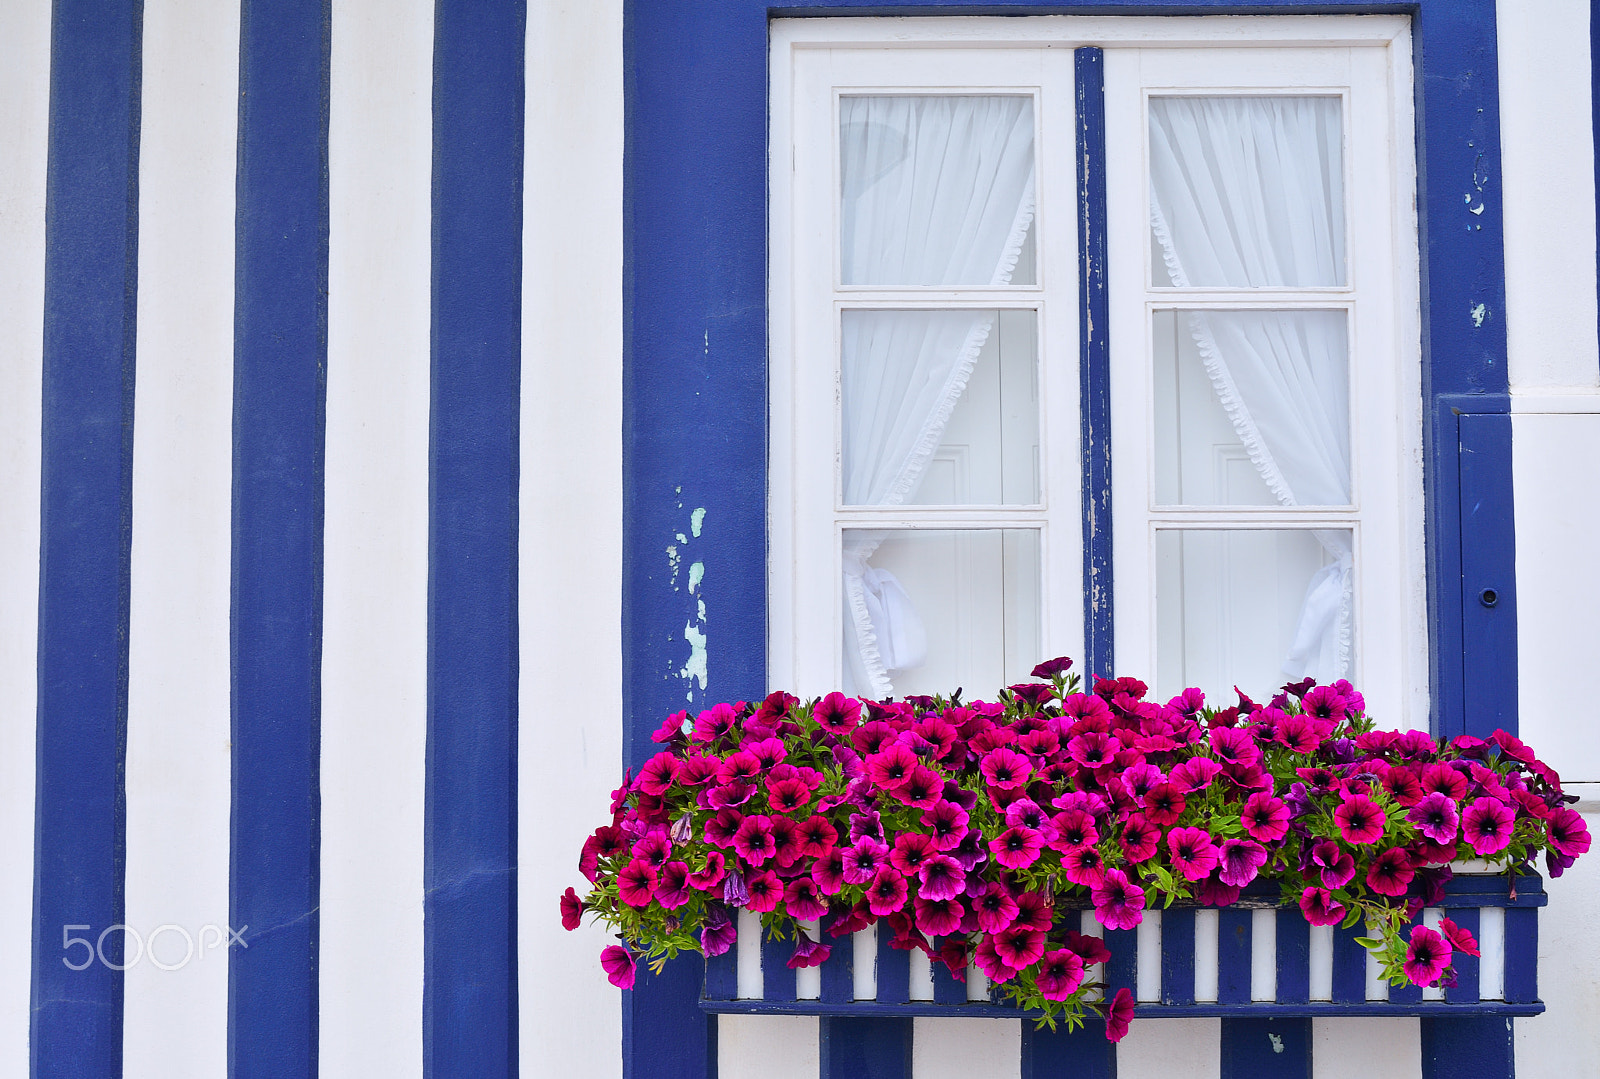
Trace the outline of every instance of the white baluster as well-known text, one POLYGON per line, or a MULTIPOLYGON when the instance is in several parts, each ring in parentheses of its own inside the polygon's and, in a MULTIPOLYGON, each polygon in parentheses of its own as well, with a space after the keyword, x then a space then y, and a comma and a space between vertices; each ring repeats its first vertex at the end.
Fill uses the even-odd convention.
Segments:
MULTIPOLYGON (((990 998, 991 984, 986 974, 978 968, 975 962, 969 961, 965 972, 967 981, 967 998, 969 1002, 987 1002, 990 998)), ((982 934, 975 934, 972 939, 975 944, 980 938, 982 934)))
POLYGON ((1194 994, 1196 1002, 1215 1003, 1218 998, 1218 977, 1219 912, 1215 907, 1196 910, 1195 921, 1195 981, 1194 994))
POLYGON ((920 949, 913 948, 909 954, 909 998, 914 1001, 932 1001, 934 997, 933 971, 928 955, 920 949))
POLYGON ((853 962, 853 995, 855 1000, 875 1000, 877 995, 877 923, 853 934, 851 940, 854 949, 853 962))
MULTIPOLYGON (((798 969, 796 975, 796 1000, 815 1000, 820 998, 822 979, 821 966, 798 969)), ((813 940, 828 943, 824 938, 818 921, 800 922, 802 930, 813 940)), ((844 942, 835 942, 834 947, 838 946, 844 942)))
MULTIPOLYGON (((1091 909, 1081 912, 1080 921, 1081 933, 1104 940, 1104 930, 1091 909)), ((1106 968, 1104 964, 1093 964, 1086 969, 1085 982, 1102 982, 1106 976, 1106 968)), ((1097 990, 1090 993, 1086 999, 1095 1000, 1103 999, 1103 995, 1097 990)))
POLYGON ((759 913, 740 908, 737 915, 737 996, 741 999, 761 999, 764 994, 764 980, 761 963, 762 930, 759 913))
POLYGON ((1252 913, 1251 989, 1251 1001, 1271 1002, 1276 1000, 1276 926, 1277 910, 1269 909, 1256 909, 1252 913))
POLYGON ((1142 1002, 1157 1002, 1161 999, 1162 949, 1162 912, 1158 910, 1147 910, 1137 930, 1137 999, 1142 1002))
POLYGON ((1309 998, 1314 1001, 1332 1001, 1333 948, 1334 926, 1311 926, 1309 938, 1309 998))
POLYGON ((1505 936, 1504 909, 1499 907, 1484 907, 1479 910, 1479 931, 1477 935, 1480 948, 1480 960, 1479 997, 1483 1000, 1504 1000, 1505 936))

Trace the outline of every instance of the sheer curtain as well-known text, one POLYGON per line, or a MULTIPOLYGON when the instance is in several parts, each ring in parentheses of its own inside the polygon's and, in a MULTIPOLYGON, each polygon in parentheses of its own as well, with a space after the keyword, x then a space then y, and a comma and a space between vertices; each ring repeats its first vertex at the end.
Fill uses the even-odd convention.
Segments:
MULTIPOLYGON (((1009 284, 1034 212, 1033 99, 1019 96, 898 96, 841 98, 841 278, 846 285, 979 287, 1009 284)), ((921 311, 849 310, 842 321, 841 379, 843 498, 847 505, 889 506, 902 504, 915 494, 994 322, 994 311, 921 311)), ((892 693, 891 672, 919 667, 926 658, 926 633, 908 595, 891 573, 870 564, 883 532, 848 531, 844 538, 845 668, 852 691, 882 697, 892 693)))
MULTIPOLYGON (((1324 287, 1344 284, 1345 268, 1340 103, 1336 97, 1153 97, 1150 102, 1151 225, 1168 282, 1177 287, 1324 287)), ((1343 311, 1190 311, 1185 317, 1218 398, 1256 470, 1283 506, 1350 504, 1350 457, 1347 332, 1343 311)), ((1330 681, 1348 673, 1352 638, 1352 544, 1348 530, 1316 530, 1328 563, 1311 578, 1293 641, 1283 664, 1284 673, 1330 681)))

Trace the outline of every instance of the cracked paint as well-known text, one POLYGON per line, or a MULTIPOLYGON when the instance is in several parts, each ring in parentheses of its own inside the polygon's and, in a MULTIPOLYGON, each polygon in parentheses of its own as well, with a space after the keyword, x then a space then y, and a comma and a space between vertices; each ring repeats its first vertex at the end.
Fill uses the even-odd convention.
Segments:
POLYGON ((1473 306, 1470 310, 1470 314, 1474 324, 1475 328, 1481 328, 1488 316, 1488 310, 1486 304, 1480 303, 1473 306))
MULTIPOLYGON (((692 623, 686 623, 684 635, 691 647, 690 656, 678 675, 686 681, 697 681, 702 693, 707 687, 707 654, 706 647, 707 635, 692 623)), ((686 695, 687 700, 693 701, 693 688, 686 695)))
MULTIPOLYGON (((685 682, 686 699, 693 705, 697 688, 703 694, 707 687, 708 678, 707 629, 707 607, 701 588, 705 578, 705 561, 695 560, 688 564, 687 592, 695 598, 694 614, 685 626, 683 640, 689 647, 688 657, 676 674, 685 682)), ((703 506, 691 511, 688 534, 681 532, 675 534, 676 543, 666 548, 672 572, 673 591, 682 591, 679 580, 686 557, 684 550, 693 540, 701 538, 706 511, 703 506)))
POLYGON ((703 523, 705 517, 706 511, 703 506, 692 511, 691 516, 691 531, 693 536, 697 538, 700 537, 703 523))

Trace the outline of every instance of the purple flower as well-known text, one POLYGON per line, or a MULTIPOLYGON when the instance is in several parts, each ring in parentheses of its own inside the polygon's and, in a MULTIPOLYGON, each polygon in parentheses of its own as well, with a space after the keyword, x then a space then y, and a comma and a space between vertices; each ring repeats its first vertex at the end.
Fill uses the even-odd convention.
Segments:
POLYGON ((1042 662, 1034 667, 1030 673, 1031 678, 1054 678, 1058 675, 1063 674, 1072 667, 1073 663, 1072 659, 1063 656, 1042 662))
POLYGON ((1005 790, 1015 789, 1024 785, 1031 775, 1031 766, 1026 757, 1001 745, 985 754, 980 763, 980 770, 989 787, 1005 790))
POLYGON ((1261 866, 1266 863, 1268 856, 1266 848, 1256 841, 1230 838, 1222 842, 1219 860, 1220 868, 1219 877, 1224 884, 1242 888, 1255 879, 1261 866))
POLYGON ((1478 855, 1485 856, 1496 853, 1506 847, 1510 841, 1514 824, 1514 813, 1508 806, 1493 797, 1479 797, 1468 806, 1463 816, 1463 829, 1464 837, 1478 855))
POLYGON ((1084 976, 1084 964, 1082 958, 1070 949, 1065 948, 1045 953, 1040 960, 1036 973, 1036 983, 1042 996, 1049 1000, 1065 1000, 1080 986, 1084 976))
POLYGON ((723 896, 724 902, 733 907, 745 907, 750 902, 750 895, 745 878, 741 871, 736 866, 728 868, 723 883, 723 896))
POLYGON ((982 890, 974 895, 969 885, 968 895, 972 897, 972 908, 980 929, 991 934, 1000 932, 1012 925, 1020 908, 1015 899, 999 882, 991 882, 982 890))
POLYGON ((890 849, 887 845, 869 837, 865 837, 843 852, 842 871, 845 881, 851 884, 867 884, 889 857, 890 849))
POLYGON ((685 905, 691 897, 690 876, 687 864, 681 861, 670 861, 661 868, 654 890, 655 897, 664 909, 673 910, 685 905))
POLYGON ((790 969, 797 969, 818 966, 825 962, 831 954, 831 946, 823 943, 812 941, 804 932, 798 933, 794 952, 785 965, 790 969))
POLYGON ((1212 841, 1212 836, 1203 829, 1188 827, 1175 829, 1167 834, 1167 844, 1172 867, 1190 881, 1199 881, 1208 876, 1218 863, 1218 852, 1212 841))
POLYGON ((709 957, 722 955, 731 949, 737 940, 737 927, 728 916, 726 909, 717 904, 708 914, 702 927, 700 940, 703 953, 709 957))
POLYGON ((1311 862, 1320 868, 1320 876, 1324 887, 1331 890, 1341 888, 1353 878, 1355 873, 1353 857, 1339 847, 1337 843, 1330 840, 1316 843, 1311 849, 1311 862))
POLYGON ((1405 893, 1414 876, 1414 868, 1407 853, 1402 848, 1391 848, 1382 852, 1369 868, 1366 879, 1368 886, 1374 891, 1387 896, 1399 896, 1405 893))
POLYGON ((968 829, 969 814, 953 802, 941 800, 925 811, 920 818, 921 824, 930 829, 930 837, 939 851, 949 850, 960 844, 968 829))
POLYGON ((1436 790, 1424 797, 1408 812, 1407 819, 1418 827, 1419 831, 1437 843, 1453 845, 1456 841, 1459 825, 1459 815, 1454 801, 1445 793, 1436 790))
POLYGON ((1275 842, 1282 839, 1287 833, 1289 824, 1289 808, 1283 801, 1265 792, 1257 792, 1249 796, 1241 813, 1241 817, 1244 828, 1255 839, 1264 842, 1275 842))
POLYGON ((767 913, 774 911, 784 896, 784 889, 782 880, 770 869, 760 873, 752 874, 745 883, 750 897, 746 905, 752 912, 767 913))
POLYGON ((1564 856, 1574 858, 1588 852, 1591 846, 1591 837, 1583 817, 1577 812, 1564 806, 1551 811, 1546 821, 1546 826, 1551 847, 1564 856))
POLYGON ((1142 921, 1142 913, 1146 898, 1144 891, 1132 883, 1123 870, 1113 869, 1105 872, 1102 883, 1093 889, 1091 894, 1096 916, 1102 926, 1109 929, 1132 929, 1142 921))
POLYGON ((873 914, 882 917, 894 913, 904 905, 908 892, 906 878, 890 865, 883 865, 877 871, 866 890, 866 896, 869 908, 873 914))
POLYGON ((1319 926, 1336 925, 1345 917, 1346 907, 1334 900, 1327 888, 1307 887, 1298 903, 1306 919, 1310 924, 1319 926))
POLYGON ((818 920, 827 910, 827 904, 821 897, 816 883, 810 877, 798 877, 790 882, 785 890, 784 901, 787 913, 793 918, 800 920, 818 920))
POLYGON ((959 895, 965 890, 966 874, 957 861, 946 855, 934 855, 923 862, 917 872, 920 896, 935 900, 950 899, 959 895))
POLYGON ((962 904, 953 898, 931 898, 925 891, 914 900, 913 906, 916 925, 924 933, 930 936, 942 936, 954 933, 958 930, 965 910, 962 904))
POLYGON ((611 945, 602 950, 600 962, 611 984, 622 989, 632 989, 635 983, 636 971, 636 962, 632 953, 623 945, 611 945))
POLYGON ((569 931, 576 930, 581 923, 581 917, 585 908, 583 902, 576 894, 573 888, 568 887, 560 900, 561 917, 564 929, 569 931))
POLYGON ((623 903, 636 908, 648 907, 653 898, 657 875, 657 869, 646 860, 635 858, 618 873, 619 895, 623 903))
POLYGON ((752 866, 761 866, 776 853, 772 819, 765 815, 753 814, 742 820, 734 836, 734 847, 739 856, 752 866))
POLYGON ((1449 965, 1453 954, 1450 944, 1440 934, 1425 926, 1419 925, 1413 928, 1403 967, 1406 976, 1417 986, 1428 986, 1437 981, 1449 965))

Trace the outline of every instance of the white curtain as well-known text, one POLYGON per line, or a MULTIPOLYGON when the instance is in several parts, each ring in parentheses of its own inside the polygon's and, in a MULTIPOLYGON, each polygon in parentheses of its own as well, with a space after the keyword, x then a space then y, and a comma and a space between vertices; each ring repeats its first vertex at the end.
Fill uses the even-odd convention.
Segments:
MULTIPOLYGON (((1153 97, 1150 102, 1151 228, 1170 284, 1174 286, 1285 287, 1339 286, 1345 279, 1340 101, 1335 97, 1153 97)), ((1350 504, 1348 345, 1343 311, 1194 311, 1185 316, 1219 400, 1259 474, 1282 506, 1350 504)), ((1348 530, 1316 530, 1328 563, 1311 578, 1296 631, 1282 667, 1286 674, 1329 682, 1348 674, 1352 631, 1352 542, 1348 530)))
MULTIPOLYGON (((979 287, 1009 284, 1034 213, 1033 99, 1019 96, 900 96, 841 98, 841 272, 844 283, 885 287, 927 285, 979 287)), ((914 495, 994 322, 994 311, 851 311, 843 318, 841 368, 843 495, 846 505, 901 505, 914 495)), ((926 633, 910 599, 892 574, 869 563, 883 532, 846 531, 843 554, 846 674, 852 691, 880 697, 893 693, 890 672, 918 668, 926 658, 926 633)))

